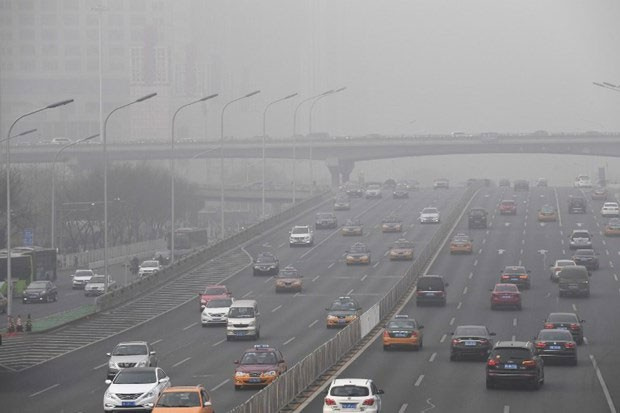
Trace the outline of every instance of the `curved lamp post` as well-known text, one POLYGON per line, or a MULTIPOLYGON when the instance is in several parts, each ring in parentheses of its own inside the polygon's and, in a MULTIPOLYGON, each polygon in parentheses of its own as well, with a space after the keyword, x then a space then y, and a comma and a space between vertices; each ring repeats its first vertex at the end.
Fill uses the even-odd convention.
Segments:
POLYGON ((10 179, 10 141, 13 137, 12 130, 19 120, 32 115, 46 110, 55 108, 66 105, 73 102, 73 99, 69 99, 54 103, 19 116, 11 125, 7 134, 6 143, 6 234, 7 264, 7 315, 11 317, 12 297, 12 285, 11 262, 11 216, 10 179))
POLYGON ((262 154, 262 219, 266 218, 265 217, 265 184, 266 186, 265 177, 265 171, 266 167, 265 163, 265 151, 266 129, 266 117, 267 111, 271 106, 275 104, 292 98, 298 95, 298 93, 295 93, 273 101, 266 105, 263 114, 262 154))
POLYGON ((171 133, 171 157, 170 161, 171 175, 171 229, 170 260, 170 264, 174 263, 175 253, 174 254, 175 246, 175 160, 174 156, 175 138, 175 122, 177 114, 183 109, 189 106, 217 97, 219 94, 213 94, 183 105, 178 108, 174 113, 172 118, 171 133))
POLYGON ((257 90, 250 93, 240 97, 232 100, 225 104, 221 112, 221 119, 220 142, 220 177, 221 181, 220 190, 220 216, 221 234, 221 238, 224 239, 225 235, 224 200, 224 160, 223 156, 224 142, 224 114, 227 107, 233 103, 243 99, 248 98, 260 93, 260 90, 257 90))
POLYGON ((104 160, 104 271, 105 275, 104 294, 108 292, 108 280, 109 276, 108 271, 108 182, 107 175, 108 166, 107 143, 107 123, 111 116, 117 111, 137 103, 139 103, 154 97, 158 94, 156 93, 151 93, 129 103, 116 107, 108 114, 103 123, 103 134, 102 141, 104 160))

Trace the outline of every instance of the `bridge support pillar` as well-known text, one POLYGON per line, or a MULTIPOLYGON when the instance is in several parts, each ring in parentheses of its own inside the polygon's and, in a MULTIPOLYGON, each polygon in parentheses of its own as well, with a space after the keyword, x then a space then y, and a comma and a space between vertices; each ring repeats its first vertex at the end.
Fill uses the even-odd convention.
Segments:
POLYGON ((331 158, 326 159, 326 165, 331 174, 331 183, 332 187, 338 187, 342 183, 346 182, 350 179, 350 175, 354 167, 354 160, 331 158))

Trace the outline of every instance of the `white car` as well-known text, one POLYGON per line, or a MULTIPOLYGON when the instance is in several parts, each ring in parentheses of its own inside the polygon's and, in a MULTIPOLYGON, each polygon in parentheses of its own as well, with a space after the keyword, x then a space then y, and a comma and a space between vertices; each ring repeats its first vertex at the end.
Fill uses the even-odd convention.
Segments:
POLYGON ((574 187, 581 188, 591 188, 592 186, 592 182, 590 177, 586 175, 580 175, 575 178, 574 185, 574 187))
POLYGON ((604 217, 619 217, 620 215, 620 210, 619 206, 617 202, 605 202, 602 207, 601 211, 601 215, 604 217))
POLYGON ((434 207, 427 207, 422 210, 419 217, 419 222, 422 223, 439 223, 440 221, 440 214, 438 209, 434 207))
MULTIPOLYGON (((105 275, 94 275, 84 287, 85 296, 98 296, 104 294, 105 288, 105 275)), ((108 277, 108 291, 116 289, 116 284, 114 280, 108 277)))
POLYGON ((310 226, 306 225, 302 226, 294 226, 289 234, 289 244, 291 247, 299 245, 304 246, 312 246, 314 242, 314 237, 313 232, 310 226))
POLYGON ((561 260, 556 260, 554 264, 550 267, 550 280, 556 282, 559 280, 559 272, 565 267, 570 266, 574 266, 577 264, 572 260, 563 259, 561 260))
POLYGON ((72 276, 72 289, 83 289, 90 280, 95 274, 93 270, 89 269, 77 269, 72 276))
POLYGON ((138 275, 140 277, 153 274, 162 270, 163 268, 159 261, 157 260, 146 260, 139 266, 138 275))
POLYGON ((365 197, 366 199, 370 199, 381 198, 382 194, 381 185, 375 184, 369 184, 365 191, 365 197))
POLYGON ((323 413, 344 412, 355 412, 378 413, 382 411, 382 405, 380 395, 384 393, 383 390, 378 389, 374 382, 369 379, 334 379, 331 383, 324 400, 323 413))
POLYGON ((171 385, 170 379, 162 369, 158 367, 135 367, 121 370, 112 380, 106 380, 105 383, 109 385, 104 394, 103 401, 103 407, 105 412, 122 410, 141 411, 151 411, 155 403, 163 391, 171 385))
POLYGON ((440 179, 436 179, 433 184, 433 189, 449 189, 449 180, 444 178, 438 178, 440 179))
POLYGON ((233 298, 214 298, 207 302, 201 314, 201 323, 203 327, 210 325, 227 324, 229 310, 233 302, 233 298))

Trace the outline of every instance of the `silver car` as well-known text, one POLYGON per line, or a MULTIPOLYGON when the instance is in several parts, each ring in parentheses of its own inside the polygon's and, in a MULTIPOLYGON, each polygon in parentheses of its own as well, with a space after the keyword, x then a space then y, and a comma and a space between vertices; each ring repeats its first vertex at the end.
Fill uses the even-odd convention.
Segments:
POLYGON ((156 352, 152 351, 148 343, 144 341, 135 341, 133 342, 122 342, 116 345, 112 352, 106 354, 110 359, 108 363, 108 370, 107 377, 112 378, 121 370, 125 368, 136 367, 152 367, 157 366, 156 352))

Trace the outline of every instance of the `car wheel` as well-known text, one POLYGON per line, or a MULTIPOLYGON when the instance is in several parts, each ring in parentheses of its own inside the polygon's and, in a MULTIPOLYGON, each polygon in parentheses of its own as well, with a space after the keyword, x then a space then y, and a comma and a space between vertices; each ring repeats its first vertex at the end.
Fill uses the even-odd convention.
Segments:
POLYGON ((579 337, 581 338, 578 338, 576 342, 577 342, 578 345, 582 345, 584 342, 584 341, 583 337, 579 337))
POLYGON ((53 301, 56 302, 58 298, 57 294, 55 294, 54 297, 53 301))
POLYGON ((418 350, 419 350, 423 348, 423 340, 421 340, 419 345, 418 350))
POLYGON ((573 366, 577 366, 578 362, 578 361, 577 357, 575 357, 571 360, 570 364, 573 366))
POLYGON ((520 304, 517 305, 517 310, 521 311, 522 309, 522 305, 520 304))
POLYGON ((260 338, 260 333, 261 332, 257 331, 255 336, 255 340, 261 339, 260 338))
POLYGON ((496 308, 496 306, 492 304, 491 305, 491 310, 495 310, 496 308))
POLYGON ((542 384, 539 378, 535 378, 531 384, 531 389, 534 390, 539 390, 542 384))
POLYGON ((243 386, 239 386, 235 385, 234 388, 236 391, 240 390, 242 387, 243 386))
POLYGON ((384 351, 388 351, 390 350, 390 346, 384 345, 383 344, 383 349, 384 351))
POLYGON ((491 379, 487 378, 486 381, 486 388, 489 389, 493 389, 495 388, 495 384, 494 383, 491 379))
POLYGON ((227 336, 226 339, 227 341, 231 341, 233 339, 229 336, 227 336))

